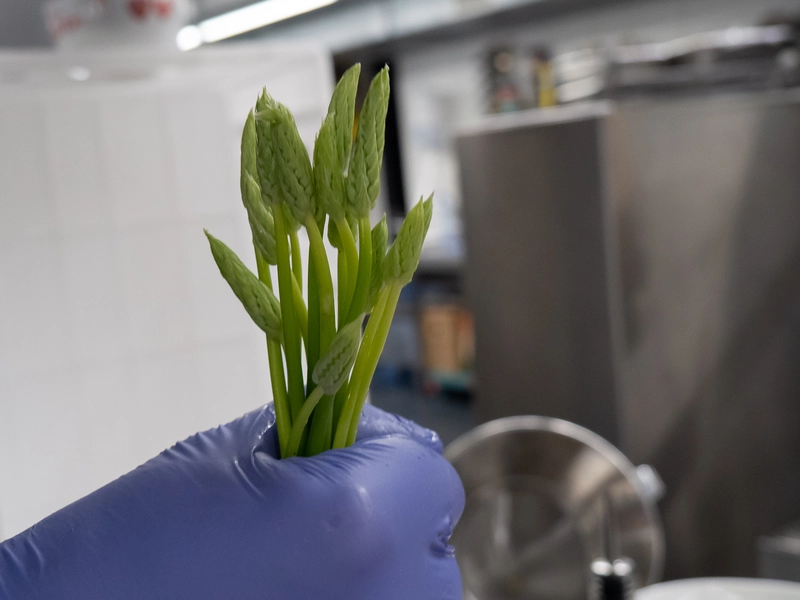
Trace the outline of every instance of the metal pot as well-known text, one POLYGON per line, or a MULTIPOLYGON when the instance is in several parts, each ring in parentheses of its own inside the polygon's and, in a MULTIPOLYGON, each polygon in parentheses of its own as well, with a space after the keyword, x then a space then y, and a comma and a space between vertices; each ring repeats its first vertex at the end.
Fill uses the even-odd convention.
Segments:
POLYGON ((664 488, 650 467, 635 468, 621 452, 599 436, 573 423, 546 417, 516 416, 491 421, 458 438, 444 452, 459 474, 466 489, 466 508, 452 538, 464 581, 465 597, 471 600, 542 599, 584 600, 587 596, 590 564, 596 559, 626 558, 633 562, 635 587, 659 581, 663 564, 663 536, 656 503, 664 488))

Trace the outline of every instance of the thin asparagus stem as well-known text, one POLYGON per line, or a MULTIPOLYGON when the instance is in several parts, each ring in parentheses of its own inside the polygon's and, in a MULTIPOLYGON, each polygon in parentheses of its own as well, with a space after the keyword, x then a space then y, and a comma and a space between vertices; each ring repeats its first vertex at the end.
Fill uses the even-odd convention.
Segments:
POLYGON ((346 316, 349 303, 348 290, 348 261, 345 252, 340 249, 337 252, 337 270, 338 290, 337 288, 338 319, 340 324, 343 322, 346 316))
MULTIPOLYGON (((287 395, 281 345, 278 341, 267 337, 267 346, 271 385, 275 407, 276 423, 278 430, 278 438, 281 456, 285 456, 288 441, 292 426, 291 417, 287 395)), ((272 290, 272 281, 269 264, 265 261, 260 252, 256 251, 257 268, 259 279, 272 290)))
POLYGON ((323 391, 321 387, 317 387, 304 402, 293 425, 287 447, 286 456, 289 457, 297 456, 305 429, 309 418, 320 400, 323 396, 323 391))
POLYGON ((358 272, 359 258, 356 242, 349 224, 345 218, 341 218, 334 223, 336 227, 344 250, 348 271, 345 301, 344 306, 340 306, 340 314, 343 315, 340 319, 340 328, 344 323, 342 320, 348 315, 350 305, 352 301, 356 286, 357 280, 356 273, 358 272))
POLYGON ((284 345, 288 383, 288 393, 293 423, 301 409, 305 399, 301 357, 301 335, 295 311, 288 235, 286 229, 283 206, 279 204, 274 207, 273 213, 276 237, 276 247, 278 262, 278 279, 283 328, 284 332, 284 345))
POLYGON ((304 224, 309 234, 309 243, 311 259, 314 260, 319 289, 320 315, 320 354, 324 354, 336 332, 335 305, 332 281, 329 263, 323 240, 317 224, 312 215, 308 215, 304 224))
POLYGON ((302 261, 299 240, 297 230, 293 230, 289 232, 291 244, 291 258, 292 272, 301 292, 301 298, 302 296, 303 282, 302 261))
POLYGON ((302 291, 294 273, 292 273, 293 298, 295 306, 296 314, 302 337, 305 344, 308 345, 308 311, 302 295, 302 291))
POLYGON ((335 435, 348 397, 350 385, 350 381, 349 380, 343 384, 343 385, 334 397, 334 401, 332 421, 332 433, 335 435))
MULTIPOLYGON (((305 224, 309 234, 310 252, 317 277, 319 296, 320 334, 319 352, 321 356, 327 351, 336 332, 335 309, 333 287, 327 255, 321 233, 314 219, 310 215, 305 224)), ((315 414, 310 432, 306 449, 309 455, 317 454, 329 447, 332 432, 333 398, 326 396, 322 401, 315 414)), ((309 372, 313 372, 313 368, 309 367, 309 372)))
MULTIPOLYGON (((320 400, 318 405, 312 416, 306 452, 307 456, 313 456, 322 452, 331 447, 334 400, 332 396, 324 395, 320 400)), ((315 391, 320 388, 315 388, 315 391)))
POLYGON ((338 420, 334 437, 333 448, 345 448, 348 436, 350 424, 355 408, 355 393, 360 381, 366 365, 366 355, 373 344, 378 328, 379 321, 385 309, 389 296, 388 286, 381 291, 375 308, 369 319, 349 382, 349 392, 338 420))
POLYGON ((306 348, 307 375, 306 382, 306 395, 310 394, 313 390, 315 385, 312 379, 312 374, 320 355, 320 325, 319 294, 318 279, 316 273, 316 268, 313 261, 309 261, 308 268, 308 323, 309 333, 306 348))
POLYGON ((364 372, 360 375, 359 386, 354 396, 354 409, 352 413, 346 445, 352 445, 355 441, 361 414, 368 393, 369 387, 387 338, 402 288, 400 282, 393 282, 387 287, 389 291, 386 303, 381 313, 375 337, 370 346, 366 355, 364 372))
POLYGON ((371 277, 372 255, 372 242, 370 222, 368 216, 358 219, 359 235, 359 248, 358 271, 356 284, 351 303, 348 311, 347 322, 355 320, 363 311, 368 297, 371 277))

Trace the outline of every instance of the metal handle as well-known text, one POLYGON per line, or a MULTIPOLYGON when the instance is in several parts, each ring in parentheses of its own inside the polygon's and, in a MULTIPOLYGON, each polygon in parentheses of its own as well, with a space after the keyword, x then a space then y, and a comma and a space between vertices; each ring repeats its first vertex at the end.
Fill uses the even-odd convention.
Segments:
POLYGON ((627 559, 618 559, 612 563, 605 559, 600 559, 592 562, 590 567, 591 573, 590 600, 630 600, 633 596, 633 563, 627 559))
POLYGON ((640 483, 643 495, 655 503, 662 499, 666 491, 664 482, 652 466, 643 463, 636 468, 636 473, 640 483))

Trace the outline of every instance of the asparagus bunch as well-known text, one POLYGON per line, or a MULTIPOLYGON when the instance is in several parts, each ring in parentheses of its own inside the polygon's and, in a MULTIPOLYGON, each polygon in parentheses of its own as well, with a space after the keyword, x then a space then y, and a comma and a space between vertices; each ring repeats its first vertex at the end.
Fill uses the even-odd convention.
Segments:
POLYGON ((220 272, 255 323, 265 332, 281 457, 311 456, 332 448, 342 448, 353 444, 369 386, 387 337, 401 291, 416 270, 432 213, 432 196, 412 207, 390 247, 386 217, 371 228, 370 215, 378 197, 389 91, 388 67, 380 71, 371 83, 353 136, 355 99, 361 65, 354 65, 344 74, 335 89, 314 145, 313 164, 300 138, 292 113, 264 90, 246 119, 241 146, 241 195, 248 217, 256 256, 257 274, 252 273, 230 248, 206 231, 212 253, 220 272), (324 240, 326 226, 328 240, 337 253, 338 294, 334 297, 331 268, 324 240), (303 227, 309 239, 309 260, 304 272, 297 233, 303 227), (272 279, 271 265, 277 270, 277 290, 272 279), (306 360, 305 376, 302 361, 303 352, 306 360))

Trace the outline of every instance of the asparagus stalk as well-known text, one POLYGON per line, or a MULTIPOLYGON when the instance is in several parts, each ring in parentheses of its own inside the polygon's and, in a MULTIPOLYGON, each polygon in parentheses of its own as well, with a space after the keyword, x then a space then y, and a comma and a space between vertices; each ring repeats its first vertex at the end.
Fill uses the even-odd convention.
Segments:
POLYGON ((411 208, 394 242, 389 248, 386 216, 372 228, 370 219, 379 191, 389 93, 388 67, 381 70, 370 83, 354 137, 355 101, 360 65, 353 66, 336 86, 313 149, 313 165, 290 111, 264 91, 247 117, 242 137, 240 185, 256 255, 258 275, 251 273, 230 248, 207 233, 212 252, 222 275, 255 323, 266 333, 270 371, 281 457, 308 456, 354 443, 367 392, 386 341, 402 288, 411 281, 432 216, 432 197, 411 208), (326 237, 337 253, 338 294, 334 297, 333 282, 325 241, 326 237), (306 284, 300 249, 300 228, 308 235, 309 249, 306 284), (271 266, 277 267, 277 297, 272 282, 271 266), (305 350, 305 375, 301 359, 305 350))

